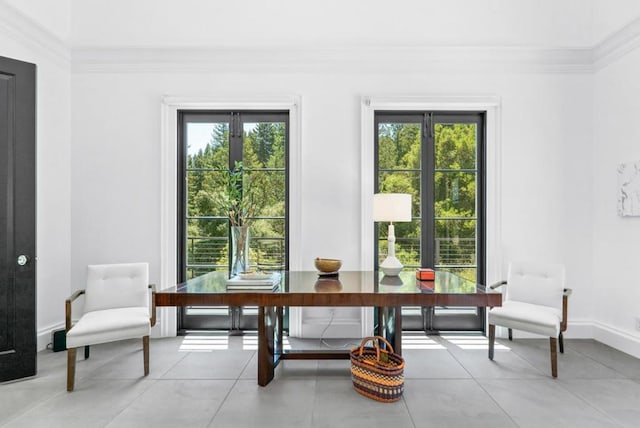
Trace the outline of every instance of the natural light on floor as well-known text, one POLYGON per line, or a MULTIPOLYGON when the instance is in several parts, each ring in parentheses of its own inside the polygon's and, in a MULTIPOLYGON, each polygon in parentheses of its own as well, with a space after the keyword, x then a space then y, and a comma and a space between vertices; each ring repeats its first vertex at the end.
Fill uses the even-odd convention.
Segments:
MULTIPOLYGON (((488 338, 483 336, 465 335, 441 335, 440 337, 445 340, 457 346, 462 349, 471 350, 479 349, 482 350, 487 350, 489 343, 488 338)), ((509 350, 511 349, 497 342, 496 341, 494 348, 496 350, 509 350)))
MULTIPOLYGON (((437 336, 426 336, 422 333, 418 334, 405 333, 402 336, 402 348, 406 350, 412 349, 425 350, 442 350, 447 348, 440 342, 444 340, 462 349, 469 350, 488 350, 488 338, 477 335, 459 335, 445 334, 437 336)), ((226 350, 230 349, 230 337, 226 332, 222 334, 188 334, 184 337, 179 350, 182 352, 209 352, 217 350, 226 350)), ((242 350, 258 350, 258 338, 256 333, 244 333, 241 341, 234 341, 235 345, 231 346, 231 348, 237 349, 240 342, 242 350)), ((288 336, 283 336, 283 349, 288 350, 292 349, 288 336)), ((497 342, 495 344, 495 350, 510 350, 510 348, 497 342)))
MULTIPOLYGON (((258 339, 257 335, 247 335, 245 334, 242 338, 242 350, 258 350, 258 339)), ((287 336, 283 336, 283 349, 288 350, 292 349, 287 336)))
POLYGON ((256 335, 244 335, 242 338, 242 349, 245 350, 257 350, 258 348, 258 339, 256 335))
POLYGON ((196 352, 209 352, 213 350, 224 350, 229 349, 229 337, 226 335, 186 335, 184 338, 179 350, 181 351, 196 352))
POLYGON ((421 335, 406 335, 402 334, 402 348, 406 350, 407 349, 417 349, 428 350, 445 349, 445 347, 437 342, 431 338, 427 336, 421 335))
MULTIPOLYGON (((209 352, 217 350, 230 350, 230 342, 228 334, 226 332, 223 334, 188 334, 184 337, 181 345, 178 351, 185 352, 209 352)), ((258 350, 258 339, 256 334, 246 333, 242 335, 241 350, 258 350)), ((286 335, 283 339, 283 349, 290 350, 291 346, 286 335)), ((238 348, 237 341, 236 345, 231 347, 236 349, 238 348)))

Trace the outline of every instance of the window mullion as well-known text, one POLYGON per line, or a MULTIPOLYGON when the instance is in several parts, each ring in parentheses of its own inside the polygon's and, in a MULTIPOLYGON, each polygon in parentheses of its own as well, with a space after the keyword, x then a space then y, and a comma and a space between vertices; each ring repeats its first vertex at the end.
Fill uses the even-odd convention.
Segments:
POLYGON ((230 121, 229 155, 229 169, 233 170, 236 162, 241 162, 243 159, 243 134, 240 113, 233 113, 232 111, 230 121))
MULTIPOLYGON (((242 162, 243 158, 243 136, 240 113, 236 112, 231 112, 230 118, 229 147, 229 170, 231 171, 235 170, 235 166, 236 162, 242 162)), ((228 270, 232 271, 233 257, 231 256, 233 253, 233 246, 231 236, 232 236, 231 223, 229 220, 228 225, 228 255, 229 253, 228 262, 228 270)))
POLYGON ((433 114, 429 112, 425 112, 422 119, 423 123, 421 161, 422 170, 421 181, 421 238, 421 266, 428 267, 434 268, 435 264, 435 223, 434 219, 435 215, 434 199, 435 177, 435 154, 433 114))

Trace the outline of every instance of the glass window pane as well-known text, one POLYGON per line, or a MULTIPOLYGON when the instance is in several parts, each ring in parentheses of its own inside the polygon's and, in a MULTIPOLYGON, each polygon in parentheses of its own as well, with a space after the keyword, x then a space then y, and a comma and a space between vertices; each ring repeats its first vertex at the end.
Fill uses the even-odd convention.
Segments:
POLYGON ((378 169, 420 169, 421 137, 421 127, 420 123, 380 123, 378 126, 378 169))
MULTIPOLYGON (((450 272, 456 275, 469 281, 469 283, 464 285, 461 287, 459 283, 455 284, 455 288, 462 290, 465 292, 476 292, 477 268, 473 267, 456 268, 441 266, 436 266, 439 271, 450 272)), ((442 292, 446 290, 446 286, 443 286, 442 292)))
POLYGON ((226 212, 217 201, 220 194, 226 187, 227 173, 223 171, 187 171, 187 214, 189 217, 206 216, 225 216, 226 212))
POLYGON ((228 268, 228 221, 225 219, 188 219, 187 224, 186 249, 187 259, 187 267, 193 269, 203 269, 207 272, 213 270, 215 267, 228 268))
MULTIPOLYGON (((421 224, 420 219, 413 219, 412 222, 406 222, 394 223, 396 240, 395 247, 396 256, 404 266, 410 267, 414 266, 416 267, 420 266, 420 242, 421 224)), ((385 259, 388 253, 388 222, 379 222, 378 258, 379 264, 385 259)))
POLYGON ((251 224, 250 234, 251 232, 251 239, 255 238, 284 239, 285 227, 285 218, 260 218, 254 220, 251 224))
POLYGON ((435 217, 476 217, 476 173, 458 172, 448 172, 436 172, 434 177, 435 183, 435 217))
POLYGON ((243 128, 244 137, 243 144, 243 162, 246 168, 285 168, 286 124, 283 122, 261 122, 257 123, 244 123, 243 128))
POLYGON ((476 266, 476 220, 445 220, 441 219, 436 221, 435 251, 436 261, 436 265, 471 266, 476 266))
POLYGON ((187 168, 227 168, 229 161, 229 127, 228 123, 207 123, 191 122, 186 124, 186 135, 187 157, 186 162, 187 168))
POLYGON ((227 266, 223 267, 204 267, 192 266, 186 265, 186 280, 192 279, 200 276, 204 275, 213 271, 219 271, 217 270, 223 271, 228 269, 227 266))
POLYGON ((434 125, 436 169, 476 169, 477 124, 472 124, 459 123, 451 124, 444 124, 440 123, 434 125))
POLYGON ((258 219, 252 223, 250 231, 250 264, 260 270, 278 270, 285 268, 285 236, 284 238, 285 223, 284 219, 258 219))
POLYGON ((412 195, 412 216, 417 217, 420 215, 420 171, 414 171, 412 172, 380 172, 378 176, 379 178, 379 193, 407 193, 412 195))
POLYGON ((244 186, 250 186, 256 201, 256 216, 273 217, 284 217, 285 213, 286 188, 285 184, 286 180, 284 171, 247 171, 244 180, 244 186))

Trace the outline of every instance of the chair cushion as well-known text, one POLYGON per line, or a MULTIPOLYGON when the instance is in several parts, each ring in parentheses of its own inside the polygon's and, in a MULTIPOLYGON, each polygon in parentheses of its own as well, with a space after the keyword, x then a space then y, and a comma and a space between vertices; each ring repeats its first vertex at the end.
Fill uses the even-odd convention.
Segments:
POLYGON ((66 341, 67 348, 71 348, 133 338, 139 338, 149 335, 151 327, 147 307, 129 307, 88 312, 83 315, 77 323, 67 332, 66 341))
POLYGON ((551 337, 558 337, 560 330, 560 325, 562 317, 562 313, 555 308, 514 301, 505 301, 501 307, 495 307, 490 310, 488 314, 488 320, 489 324, 497 325, 551 337))
POLYGON ((512 262, 509 267, 509 270, 506 289, 506 300, 510 300, 557 308, 560 311, 562 307, 562 297, 565 284, 565 269, 563 265, 557 264, 540 264, 528 262, 512 262))
POLYGON ((124 263, 120 264, 88 265, 84 311, 88 312, 125 307, 140 307, 149 305, 148 276, 148 263, 124 263))

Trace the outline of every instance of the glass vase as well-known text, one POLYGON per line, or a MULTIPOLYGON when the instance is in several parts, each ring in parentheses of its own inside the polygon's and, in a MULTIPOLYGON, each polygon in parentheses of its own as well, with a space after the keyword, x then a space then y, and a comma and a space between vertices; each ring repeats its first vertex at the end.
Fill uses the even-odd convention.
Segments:
POLYGON ((232 246, 232 254, 231 275, 234 276, 241 272, 248 271, 249 269, 249 228, 248 224, 243 226, 231 226, 232 246))

